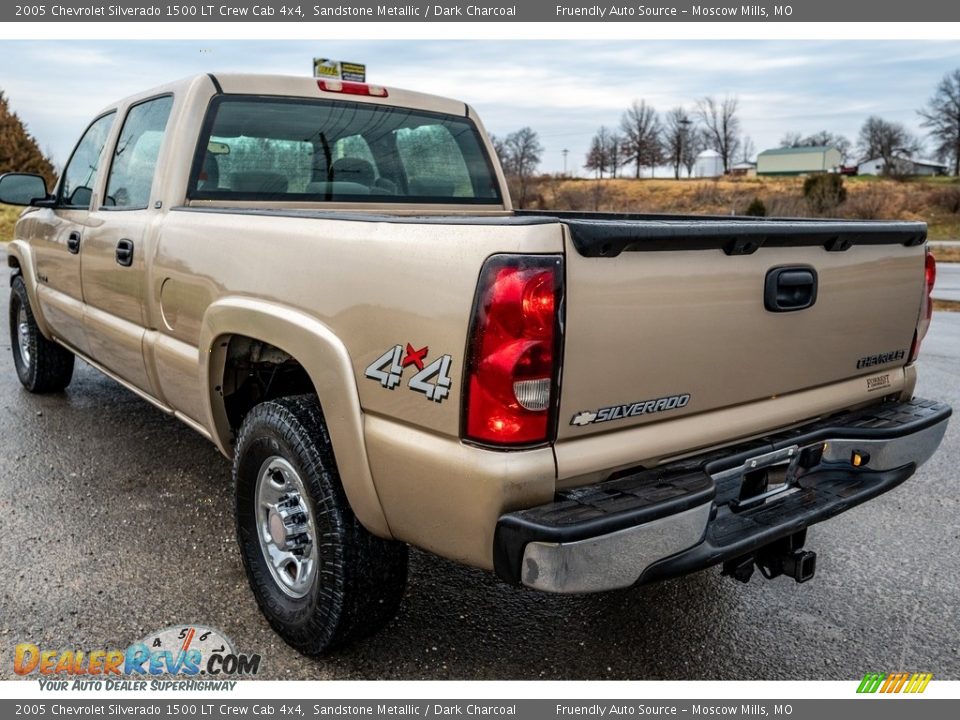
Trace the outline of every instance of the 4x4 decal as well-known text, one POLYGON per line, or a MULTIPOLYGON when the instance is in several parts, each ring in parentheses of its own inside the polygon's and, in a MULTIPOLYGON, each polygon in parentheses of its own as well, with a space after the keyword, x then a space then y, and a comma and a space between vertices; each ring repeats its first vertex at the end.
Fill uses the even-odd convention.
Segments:
POLYGON ((370 364, 365 370, 364 377, 378 381, 386 389, 393 390, 401 383, 405 367, 413 365, 418 371, 408 380, 408 387, 412 390, 423 393, 429 400, 439 403, 449 396, 453 381, 449 373, 452 360, 451 355, 444 355, 425 365, 425 360, 429 351, 428 345, 416 350, 408 341, 405 348, 399 344, 390 348, 370 364))

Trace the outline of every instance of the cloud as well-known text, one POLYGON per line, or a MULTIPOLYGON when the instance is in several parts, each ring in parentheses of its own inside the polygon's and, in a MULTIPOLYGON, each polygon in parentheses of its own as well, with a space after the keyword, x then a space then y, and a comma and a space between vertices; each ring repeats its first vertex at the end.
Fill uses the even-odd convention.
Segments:
POLYGON ((960 47, 956 42, 824 41, 487 41, 97 41, 49 42, 0 40, 1 88, 41 142, 62 162, 92 115, 112 100, 188 74, 216 71, 232 71, 307 74, 315 54, 367 63, 372 81, 462 99, 477 108, 489 131, 502 135, 528 124, 540 133, 546 148, 543 170, 561 169, 563 149, 569 149, 569 167, 579 167, 593 132, 601 125, 618 126, 621 114, 633 99, 644 99, 662 112, 682 103, 689 111, 700 96, 738 96, 742 125, 760 150, 775 145, 787 131, 809 133, 825 129, 855 138, 862 120, 872 113, 905 123, 919 133, 916 109, 923 105, 944 73, 960 65, 960 47))

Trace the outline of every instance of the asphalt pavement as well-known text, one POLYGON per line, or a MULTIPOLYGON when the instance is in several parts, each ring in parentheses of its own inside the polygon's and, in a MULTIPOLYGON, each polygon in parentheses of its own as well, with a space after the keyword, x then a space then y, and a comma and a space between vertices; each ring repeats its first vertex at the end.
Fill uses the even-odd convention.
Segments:
POLYGON ((960 263, 937 263, 937 272, 933 295, 935 299, 949 301, 960 302, 960 263))
MULTIPOLYGON (((960 553, 960 425, 954 420, 938 454, 905 485, 810 531, 807 547, 818 552, 817 578, 800 586, 785 578, 738 584, 714 569, 652 586, 592 596, 552 596, 503 585, 490 574, 414 551, 408 588, 400 614, 381 634, 324 660, 303 658, 277 638, 259 613, 246 583, 234 540, 228 463, 207 441, 82 363, 66 393, 33 397, 19 386, 10 356, 6 291, 0 301, 0 668, 0 678, 12 678, 13 647, 28 641, 48 649, 125 647, 152 630, 183 623, 201 623, 221 629, 241 651, 262 653, 261 678, 283 679, 859 679, 865 672, 924 671, 939 679, 960 679, 960 597, 957 564, 960 553)), ((960 314, 937 313, 924 348, 918 394, 960 406, 960 314)))

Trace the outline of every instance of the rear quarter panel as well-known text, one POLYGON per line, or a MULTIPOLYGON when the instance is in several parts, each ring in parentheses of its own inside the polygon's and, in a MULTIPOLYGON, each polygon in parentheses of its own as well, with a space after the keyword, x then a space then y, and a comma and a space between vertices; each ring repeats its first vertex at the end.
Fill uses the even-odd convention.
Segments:
POLYGON ((198 345, 206 309, 220 298, 249 296, 304 312, 328 326, 342 340, 351 356, 361 405, 365 412, 384 415, 434 433, 455 437, 459 431, 461 377, 467 332, 479 270, 488 255, 503 252, 549 253, 563 251, 559 225, 538 225, 517 227, 345 221, 276 217, 239 213, 175 211, 168 214, 151 268, 151 293, 165 334, 186 344, 198 345), (409 370, 404 371, 402 383, 391 390, 364 376, 366 368, 393 345, 425 349, 426 362, 450 354, 453 386, 447 399, 437 403, 408 388, 409 370))
MULTIPOLYGON (((344 344, 353 373, 312 372, 320 399, 347 388, 359 398, 362 427, 354 428, 346 417, 327 417, 348 498, 370 529, 468 563, 490 567, 495 519, 504 511, 548 501, 554 491, 556 470, 550 447, 513 455, 465 446, 459 439, 463 364, 475 288, 484 259, 495 253, 557 253, 563 250, 561 225, 458 225, 347 221, 259 215, 254 213, 174 210, 167 215, 150 266, 150 310, 157 334, 153 349, 158 379, 172 405, 209 391, 215 406, 217 398, 200 369, 206 356, 213 359, 218 338, 205 331, 211 310, 232 298, 270 304, 320 323, 344 344), (371 363, 397 344, 406 352, 408 344, 428 362, 449 355, 450 394, 439 403, 408 387, 416 368, 404 367, 401 382, 390 390, 364 374, 371 363), (388 528, 381 528, 351 496, 351 488, 364 485, 364 476, 371 476, 388 528), (187 368, 190 357, 198 357, 192 375, 187 368), (193 393, 185 380, 193 377, 193 393)), ((237 321, 230 331, 269 341, 269 325, 251 317, 249 322, 237 321)), ((214 436, 218 436, 214 417, 205 419, 214 436)), ((296 357, 307 367, 310 358, 296 357)))

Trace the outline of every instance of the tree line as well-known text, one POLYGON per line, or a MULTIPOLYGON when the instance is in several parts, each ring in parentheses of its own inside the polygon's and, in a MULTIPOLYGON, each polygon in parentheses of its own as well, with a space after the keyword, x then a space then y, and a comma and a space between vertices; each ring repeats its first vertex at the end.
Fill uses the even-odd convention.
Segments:
POLYGON ((31 172, 43 176, 47 183, 47 188, 52 187, 56 174, 53 164, 48 155, 41 151, 36 140, 16 113, 11 110, 3 91, 0 91, 0 174, 8 172, 31 172))
MULTIPOLYGON (((684 170, 691 177, 698 155, 705 150, 716 151, 725 173, 738 162, 751 161, 756 151, 754 143, 742 130, 738 97, 734 96, 719 98, 708 96, 700 99, 689 109, 679 105, 661 114, 645 100, 634 100, 623 113, 617 127, 600 126, 592 138, 582 166, 598 178, 617 177, 625 170, 638 179, 646 168, 652 175, 655 168, 668 166, 678 180, 684 170)), ((825 130, 810 134, 786 132, 780 142, 780 148, 826 146, 839 149, 844 162, 882 159, 885 172, 895 174, 904 160, 924 150, 924 140, 910 132, 904 124, 873 115, 864 120, 855 142, 842 135, 825 130)), ((960 72, 960 67, 945 75, 926 104, 917 113, 934 157, 949 166, 953 175, 960 175, 960 72)), ((526 127, 502 138, 494 137, 494 145, 505 172, 518 185, 520 206, 525 203, 531 177, 539 167, 544 149, 536 130, 526 127)))

